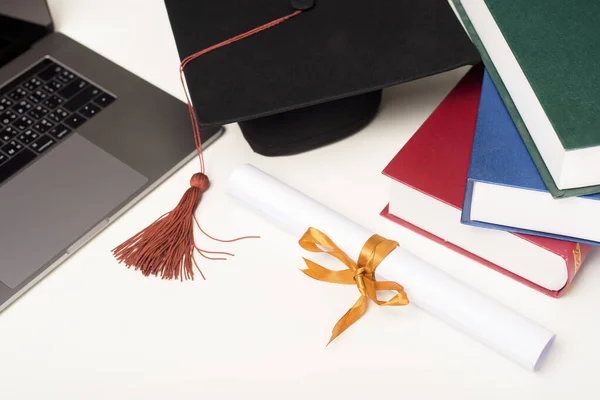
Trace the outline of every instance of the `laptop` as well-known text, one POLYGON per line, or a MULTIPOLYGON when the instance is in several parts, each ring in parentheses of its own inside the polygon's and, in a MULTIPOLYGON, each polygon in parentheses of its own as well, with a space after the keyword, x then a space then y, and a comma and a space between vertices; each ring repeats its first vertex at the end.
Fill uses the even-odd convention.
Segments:
MULTIPOLYGON (((5 308, 195 155, 195 147, 187 108, 185 104, 66 36, 53 30, 53 23, 45 0, 0 0, 0 312, 5 308)), ((206 127, 202 133, 204 146, 208 146, 222 134, 222 127, 206 127)))

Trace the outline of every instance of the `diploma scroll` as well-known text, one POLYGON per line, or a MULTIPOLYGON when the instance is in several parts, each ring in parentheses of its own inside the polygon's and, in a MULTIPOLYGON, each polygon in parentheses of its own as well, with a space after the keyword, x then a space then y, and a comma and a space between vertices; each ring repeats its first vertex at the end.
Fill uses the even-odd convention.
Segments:
MULTIPOLYGON (((507 307, 477 291, 408 252, 400 246, 383 259, 376 272, 378 279, 397 282, 404 287, 411 302, 526 368, 534 371, 538 370, 556 337, 554 333, 507 307)), ((271 222, 281 227, 298 240, 309 227, 315 227, 327 235, 351 258, 356 260, 364 244, 373 233, 322 204, 250 165, 245 165, 238 168, 231 176, 228 191, 230 195, 261 214, 271 222)))

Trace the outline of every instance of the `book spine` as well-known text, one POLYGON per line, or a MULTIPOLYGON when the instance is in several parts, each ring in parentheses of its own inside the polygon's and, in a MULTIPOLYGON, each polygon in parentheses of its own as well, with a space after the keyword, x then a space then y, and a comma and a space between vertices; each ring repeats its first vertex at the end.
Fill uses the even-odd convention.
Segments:
POLYGON ((566 254, 564 257, 566 261, 567 268, 568 274, 568 281, 564 288, 562 289, 560 294, 566 290, 570 285, 577 274, 580 270, 582 266, 592 247, 591 245, 576 243, 574 247, 570 254, 566 254))

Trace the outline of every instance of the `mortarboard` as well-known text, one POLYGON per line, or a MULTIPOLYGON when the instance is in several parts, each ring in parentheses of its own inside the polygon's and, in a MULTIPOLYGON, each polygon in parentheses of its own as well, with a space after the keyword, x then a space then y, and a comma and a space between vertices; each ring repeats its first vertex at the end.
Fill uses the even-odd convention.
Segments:
POLYGON ((238 121, 246 138, 255 151, 266 155, 292 154, 332 142, 359 130, 375 116, 381 97, 381 89, 478 62, 481 58, 446 0, 165 0, 180 59, 302 8, 305 12, 274 27, 205 55, 186 65, 185 78, 200 125, 220 125, 238 121))
POLYGON ((210 186, 204 171, 199 131, 203 128, 238 122, 247 141, 256 152, 271 156, 295 154, 334 142, 360 130, 376 116, 384 88, 479 62, 480 57, 446 0, 164 0, 181 61, 180 76, 185 89, 202 170, 192 178, 191 186, 175 209, 114 250, 117 260, 141 270, 146 275, 158 275, 165 279, 193 278, 194 252, 206 258, 220 258, 213 253, 196 248, 193 237, 194 213, 202 194, 210 186))

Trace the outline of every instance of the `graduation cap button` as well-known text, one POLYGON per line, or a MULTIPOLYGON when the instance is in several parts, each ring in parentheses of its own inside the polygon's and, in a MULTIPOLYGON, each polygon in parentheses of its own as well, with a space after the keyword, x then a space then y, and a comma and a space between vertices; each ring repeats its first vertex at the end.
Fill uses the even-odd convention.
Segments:
POLYGON ((291 3, 293 8, 297 10, 300 10, 305 11, 310 9, 314 7, 315 5, 316 0, 292 0, 291 3))

